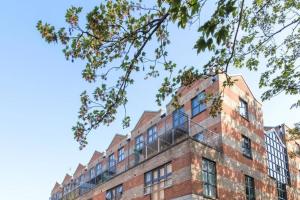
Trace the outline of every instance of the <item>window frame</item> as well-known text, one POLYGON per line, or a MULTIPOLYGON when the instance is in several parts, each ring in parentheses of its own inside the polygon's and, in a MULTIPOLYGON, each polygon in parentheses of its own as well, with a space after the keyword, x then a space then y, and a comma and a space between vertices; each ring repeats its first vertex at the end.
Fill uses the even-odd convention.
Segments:
POLYGON ((116 162, 114 153, 113 153, 109 155, 108 160, 109 160, 108 164, 109 168, 115 167, 116 166, 116 162))
POLYGON ((121 199, 124 192, 124 189, 123 184, 120 184, 106 191, 105 198, 107 200, 119 200, 121 199), (110 198, 107 198, 107 195, 110 194, 110 198), (119 190, 121 187, 121 193, 119 190))
POLYGON ((152 144, 157 140, 158 136, 157 129, 156 125, 155 125, 151 126, 151 127, 147 129, 147 144, 152 144), (151 137, 151 142, 150 140, 151 137), (151 136, 150 134, 151 132, 151 136))
POLYGON ((287 200, 287 195, 286 184, 282 183, 277 181, 276 186, 277 184, 277 192, 278 200, 287 200))
MULTIPOLYGON (((162 165, 144 173, 144 195, 147 195, 151 193, 151 190, 146 192, 145 188, 151 187, 156 184, 158 184, 161 182, 165 181, 165 183, 169 180, 170 180, 173 173, 173 171, 172 162, 169 162, 162 165), (168 166, 171 166, 171 172, 168 172, 168 166), (165 170, 164 171, 164 175, 161 175, 161 169, 165 170), (154 179, 154 174, 157 173, 157 177, 155 178, 154 179), (148 179, 149 176, 149 181, 148 179)), ((170 187, 173 184, 167 185, 169 184, 165 184, 163 189, 170 187)))
POLYGON ((245 176, 245 188, 246 200, 254 200, 256 199, 255 192, 255 181, 253 177, 246 175, 245 176), (252 196, 251 194, 252 192, 252 196))
POLYGON ((119 148, 118 151, 118 162, 123 162, 121 161, 125 160, 125 150, 124 146, 123 146, 119 148))
POLYGON ((247 120, 249 120, 249 106, 247 101, 241 98, 239 98, 239 112, 240 116, 247 120), (245 112, 244 115, 241 111, 241 109, 245 108, 243 109, 245 109, 244 112, 245 112), (243 104, 245 107, 242 107, 243 104))
POLYGON ((144 148, 144 138, 143 134, 141 134, 135 137, 135 148, 136 150, 140 150, 144 148))
POLYGON ((203 101, 204 101, 206 97, 206 95, 205 90, 203 90, 194 97, 191 100, 191 114, 192 118, 198 115, 203 112, 207 109, 207 106, 205 102, 203 103, 200 102, 203 101), (196 101, 196 105, 194 105, 194 101, 196 101), (196 112, 195 109, 198 109, 196 112), (201 96, 202 95, 204 96, 201 96))
POLYGON ((252 148, 251 139, 248 137, 242 134, 242 146, 241 144, 243 156, 248 158, 251 159, 252 159, 252 148), (248 143, 245 143, 246 142, 248 143))
MULTIPOLYGON (((216 162, 209 159, 203 157, 202 160, 202 165, 201 172, 203 187, 203 192, 202 192, 204 197, 215 199, 218 198, 217 185, 217 175, 216 166, 216 162), (207 188, 210 189, 211 187, 214 188, 215 192, 214 196, 212 196, 208 194, 206 194, 205 189, 204 189, 207 184, 207 188), (210 183, 209 175, 212 175, 214 178, 214 183, 210 183), (209 165, 211 165, 213 166, 213 170, 211 173, 209 170, 209 165), (204 165, 205 161, 207 164, 207 169, 204 169, 204 165), (204 177, 206 175, 206 180, 205 182, 204 177)), ((212 191, 208 191, 209 194, 212 191)))
POLYGON ((183 125, 188 121, 186 119, 185 121, 185 116, 186 118, 185 113, 184 106, 181 106, 181 107, 173 111, 172 116, 172 122, 173 128, 181 127, 183 125), (182 112, 182 114, 179 113, 182 112))

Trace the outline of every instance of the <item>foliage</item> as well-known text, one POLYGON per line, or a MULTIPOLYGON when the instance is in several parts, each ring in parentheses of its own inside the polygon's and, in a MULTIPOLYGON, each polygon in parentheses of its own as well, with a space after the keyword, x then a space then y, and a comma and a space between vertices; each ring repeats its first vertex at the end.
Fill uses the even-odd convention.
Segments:
MULTIPOLYGON (((162 70, 170 74, 165 77, 157 94, 157 102, 160 106, 167 96, 172 96, 174 105, 179 94, 174 93, 181 85, 188 86, 194 79, 211 77, 217 74, 225 74, 227 78, 223 85, 228 88, 234 81, 228 74, 229 67, 246 68, 250 70, 264 69, 260 79, 259 86, 267 89, 262 96, 263 101, 269 99, 282 92, 293 95, 300 95, 300 85, 299 57, 300 49, 300 31, 299 27, 300 19, 300 2, 296 0, 215 0, 215 6, 211 16, 204 22, 199 23, 201 12, 207 12, 207 0, 160 0, 154 1, 152 6, 144 6, 145 2, 141 0, 137 2, 125 0, 107 0, 88 12, 84 24, 79 21, 82 10, 80 7, 72 7, 67 10, 65 17, 67 26, 59 29, 47 23, 37 22, 37 29, 48 43, 55 42, 60 42, 64 47, 63 51, 67 60, 81 59, 87 62, 81 74, 85 80, 98 85, 92 94, 85 91, 81 94, 81 105, 79 113, 79 120, 73 128, 75 138, 83 148, 87 143, 87 137, 91 130, 96 129, 100 124, 108 125, 114 120, 119 107, 125 107, 124 127, 129 126, 130 120, 126 113, 127 93, 128 87, 134 83, 133 74, 142 72, 146 78, 159 76, 162 70), (197 67, 184 68, 177 73, 178 66, 173 61, 168 59, 168 46, 170 42, 170 33, 167 28, 173 24, 184 30, 189 26, 196 26, 199 37, 193 48, 200 54, 209 51, 211 56, 201 71, 197 67), (112 85, 108 80, 113 72, 113 77, 119 76, 112 85), (150 43, 155 46, 154 52, 145 49, 150 43), (260 67, 260 61, 263 57, 266 63, 265 67, 260 67)), ((222 93, 208 95, 212 104, 210 111, 214 117, 221 111, 222 93)), ((293 105, 293 107, 300 107, 300 100, 293 105)))

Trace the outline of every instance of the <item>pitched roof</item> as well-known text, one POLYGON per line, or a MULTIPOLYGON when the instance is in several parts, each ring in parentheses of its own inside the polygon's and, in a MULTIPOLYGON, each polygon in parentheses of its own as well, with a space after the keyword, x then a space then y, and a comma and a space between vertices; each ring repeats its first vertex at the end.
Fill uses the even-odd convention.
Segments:
POLYGON ((85 169, 85 166, 80 163, 79 163, 73 175, 73 177, 79 177, 84 169, 85 169))
POLYGON ((95 151, 92 156, 88 164, 89 165, 103 156, 103 153, 96 151, 95 151))
POLYGON ((62 185, 65 185, 71 182, 72 176, 71 176, 68 174, 66 174, 64 179, 62 183, 62 185))
POLYGON ((57 193, 58 191, 61 187, 61 185, 57 182, 56 182, 51 192, 51 195, 57 193))
POLYGON ((106 149, 109 149, 116 144, 120 143, 120 141, 121 141, 126 138, 127 138, 127 135, 116 134, 113 139, 108 148, 106 149))
POLYGON ((144 111, 140 118, 135 126, 133 130, 137 129, 141 124, 143 124, 144 121, 147 120, 154 118, 155 116, 161 113, 161 110, 157 111, 144 111))
POLYGON ((243 84, 245 84, 246 87, 252 96, 256 101, 257 102, 260 104, 262 104, 255 96, 251 90, 249 86, 246 81, 242 75, 229 75, 232 77, 237 77, 241 80, 243 84))

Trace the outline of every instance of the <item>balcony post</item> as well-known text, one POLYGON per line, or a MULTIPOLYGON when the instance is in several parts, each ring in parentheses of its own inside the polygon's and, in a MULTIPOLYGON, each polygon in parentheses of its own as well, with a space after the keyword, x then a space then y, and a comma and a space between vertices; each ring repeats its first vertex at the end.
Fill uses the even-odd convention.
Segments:
POLYGON ((190 134, 191 130, 191 125, 190 116, 189 118, 187 114, 188 120, 188 135, 191 136, 191 132, 190 134))
POLYGON ((160 152, 160 141, 159 137, 157 137, 158 139, 157 143, 158 145, 158 152, 160 152))

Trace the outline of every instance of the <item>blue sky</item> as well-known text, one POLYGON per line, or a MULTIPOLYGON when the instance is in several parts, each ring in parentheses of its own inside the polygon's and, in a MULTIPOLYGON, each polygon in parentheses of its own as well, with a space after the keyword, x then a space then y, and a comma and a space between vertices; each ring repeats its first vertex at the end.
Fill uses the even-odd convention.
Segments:
MULTIPOLYGON (((79 94, 88 86, 81 78, 82 62, 71 63, 65 60, 60 47, 56 45, 49 45, 44 42, 35 28, 36 23, 40 18, 56 25, 63 25, 65 10, 71 5, 83 5, 87 11, 100 1, 88 0, 83 1, 67 0, 62 1, 56 0, 32 0, 24 1, 11 0, 1 2, 0 23, 0 132, 1 139, 0 152, 1 165, 0 170, 0 189, 1 199, 8 200, 22 199, 27 200, 36 200, 47 199, 56 180, 61 182, 66 172, 73 173, 78 163, 87 163, 95 149, 104 151, 115 133, 128 133, 130 129, 123 130, 121 126, 120 117, 109 127, 101 127, 89 137, 89 146, 82 151, 78 151, 78 145, 73 139, 71 128, 75 122, 79 105, 79 94)), ((128 110, 132 117, 132 128, 144 110, 157 110, 160 108, 154 103, 156 90, 159 84, 157 80, 142 81, 142 77, 138 77, 139 84, 130 88, 128 110)), ((173 43, 169 54, 180 66, 189 65, 201 66, 205 61, 205 57, 196 55, 192 48, 197 36, 188 31, 178 31, 174 29, 172 33, 173 43)), ((280 95, 270 101, 263 103, 265 125, 275 125, 285 122, 290 125, 299 120, 299 110, 289 110, 290 105, 295 101, 296 97, 280 95)), ((242 73, 258 99, 263 90, 258 89, 258 73, 254 72, 232 70, 232 73, 242 73)))

